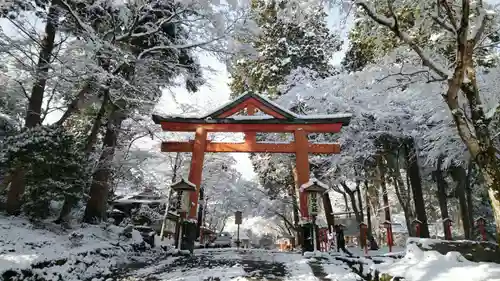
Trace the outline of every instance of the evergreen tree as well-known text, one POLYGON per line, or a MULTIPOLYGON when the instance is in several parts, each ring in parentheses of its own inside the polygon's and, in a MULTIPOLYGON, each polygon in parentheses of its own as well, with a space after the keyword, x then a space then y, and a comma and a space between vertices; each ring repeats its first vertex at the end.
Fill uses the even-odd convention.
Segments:
POLYGON ((254 0, 252 4, 253 18, 260 30, 258 35, 244 39, 240 39, 241 43, 249 45, 254 51, 254 55, 245 54, 233 57, 230 69, 232 80, 230 84, 233 95, 239 95, 248 90, 259 93, 264 93, 272 98, 279 95, 278 87, 293 70, 300 67, 307 68, 317 71, 321 76, 325 77, 332 74, 332 68, 329 61, 333 54, 340 49, 340 42, 337 36, 331 33, 326 24, 326 13, 321 5, 310 6, 308 10, 303 10, 283 0, 266 1, 262 0, 254 0))
POLYGON ((6 137, 0 145, 0 170, 7 171, 11 173, 15 172, 17 167, 23 167, 25 190, 23 198, 23 210, 30 218, 41 219, 50 216, 50 201, 62 201, 65 197, 82 198, 88 184, 89 168, 81 148, 81 138, 68 132, 61 127, 47 126, 38 126, 34 128, 26 128, 19 133, 6 137))

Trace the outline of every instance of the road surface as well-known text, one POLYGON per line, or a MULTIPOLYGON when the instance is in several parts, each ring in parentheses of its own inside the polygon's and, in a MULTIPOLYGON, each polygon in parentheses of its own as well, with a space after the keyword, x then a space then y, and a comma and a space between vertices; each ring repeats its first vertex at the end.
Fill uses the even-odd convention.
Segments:
POLYGON ((363 279, 352 270, 345 262, 332 258, 305 258, 300 254, 261 250, 256 249, 248 250, 222 249, 209 249, 205 250, 196 250, 193 257, 167 257, 149 264, 137 266, 111 279, 118 281, 235 281, 253 280, 258 281, 333 281, 355 281, 363 279))

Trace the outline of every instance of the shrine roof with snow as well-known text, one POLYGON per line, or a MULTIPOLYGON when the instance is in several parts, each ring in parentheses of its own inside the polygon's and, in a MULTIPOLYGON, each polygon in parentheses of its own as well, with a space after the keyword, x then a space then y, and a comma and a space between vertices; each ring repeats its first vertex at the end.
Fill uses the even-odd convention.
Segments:
POLYGON ((153 115, 153 120, 157 125, 165 122, 188 123, 207 124, 317 124, 336 123, 345 126, 349 125, 352 114, 307 115, 299 115, 292 112, 261 96, 253 93, 247 93, 227 103, 213 111, 201 117, 162 116, 158 115, 153 115), (244 109, 247 105, 251 105, 268 115, 234 116, 230 116, 244 109))

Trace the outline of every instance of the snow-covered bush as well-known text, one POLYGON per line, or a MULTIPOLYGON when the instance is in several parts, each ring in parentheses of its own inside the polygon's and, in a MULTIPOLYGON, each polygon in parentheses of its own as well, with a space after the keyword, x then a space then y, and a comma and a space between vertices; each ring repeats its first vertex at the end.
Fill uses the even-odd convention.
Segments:
POLYGON ((139 208, 135 210, 135 211, 132 216, 132 220, 137 224, 143 225, 144 224, 150 225, 154 222, 162 219, 162 216, 158 211, 146 204, 141 204, 139 208))
POLYGON ((23 197, 23 211, 32 218, 46 218, 50 213, 50 206, 52 201, 62 201, 66 198, 73 198, 78 199, 82 198, 88 182, 88 171, 85 157, 80 146, 79 138, 60 127, 44 126, 40 126, 30 129, 26 129, 17 134, 7 137, 0 145, 0 167, 9 173, 20 172, 25 173, 25 180, 26 188, 23 197))
POLYGON ((82 241, 84 237, 84 234, 80 232, 76 231, 72 231, 68 236, 68 240, 69 239, 73 247, 75 247, 80 246, 82 241))

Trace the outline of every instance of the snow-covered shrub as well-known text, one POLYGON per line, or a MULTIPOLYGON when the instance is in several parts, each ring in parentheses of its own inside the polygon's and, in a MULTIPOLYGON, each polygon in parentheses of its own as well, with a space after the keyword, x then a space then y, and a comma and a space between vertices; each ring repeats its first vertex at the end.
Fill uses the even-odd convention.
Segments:
POLYGON ((78 137, 60 127, 44 126, 38 126, 7 137, 0 145, 0 165, 4 171, 10 172, 22 170, 25 174, 25 191, 23 197, 23 208, 25 213, 32 218, 46 218, 50 213, 50 206, 52 201, 62 201, 66 198, 81 199, 88 184, 88 171, 85 156, 82 151, 78 137))
POLYGON ((73 231, 75 232, 71 232, 68 236, 68 240, 69 239, 73 247, 80 246, 84 236, 84 234, 80 232, 76 231, 73 231))
POLYGON ((132 218, 135 223, 141 225, 147 224, 148 225, 152 224, 154 222, 162 219, 162 215, 156 210, 150 207, 149 205, 145 204, 141 204, 139 208, 135 211, 132 218))

